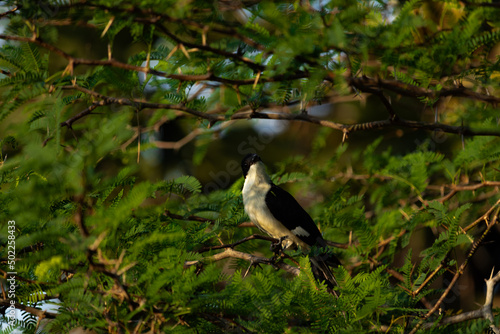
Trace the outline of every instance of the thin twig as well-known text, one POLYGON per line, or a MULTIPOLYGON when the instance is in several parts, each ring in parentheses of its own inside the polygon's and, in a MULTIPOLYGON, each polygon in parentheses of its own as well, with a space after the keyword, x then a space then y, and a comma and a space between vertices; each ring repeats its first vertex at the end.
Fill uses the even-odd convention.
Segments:
MULTIPOLYGON (((441 326, 449 324, 453 324, 460 323, 470 320, 483 318, 490 321, 490 327, 495 334, 500 334, 499 328, 496 327, 494 323, 494 319, 492 311, 493 303, 494 288, 500 281, 500 271, 493 277, 493 270, 490 278, 486 280, 486 296, 484 305, 479 309, 444 318, 437 325, 441 326)), ((421 325, 423 329, 427 329, 436 326, 436 324, 432 322, 421 325)))
POLYGON ((442 203, 446 202, 456 194, 461 191, 472 191, 485 187, 498 187, 500 186, 500 182, 498 181, 486 181, 479 183, 475 184, 455 185, 450 185, 451 190, 449 193, 442 197, 436 200, 442 203))
POLYGON ((84 117, 91 114, 96 109, 101 106, 107 105, 110 103, 106 101, 98 101, 96 102, 95 102, 90 106, 76 115, 61 123, 60 126, 63 127, 65 126, 72 129, 72 125, 75 121, 84 117))
POLYGON ((196 128, 181 139, 177 141, 174 142, 156 141, 153 142, 155 146, 161 149, 169 149, 178 150, 193 140, 200 135, 204 131, 200 128, 196 128))
POLYGON ((17 6, 12 9, 2 13, 0 13, 0 19, 6 16, 16 12, 17 11, 21 8, 21 6, 17 6))
MULTIPOLYGON (((493 211, 500 203, 500 198, 491 208, 487 210, 487 212, 463 229, 463 233, 465 233, 478 224, 483 221, 484 221, 488 222, 488 218, 493 211)), ((422 283, 416 290, 411 293, 414 297, 418 295, 429 282, 431 282, 434 277, 438 272, 444 268, 444 264, 442 263, 437 267, 436 267, 434 271, 428 276, 426 278, 422 283)))
POLYGON ((181 220, 185 220, 203 222, 215 222, 215 220, 214 219, 206 218, 198 216, 193 215, 187 216, 183 216, 173 213, 168 210, 167 209, 164 213, 164 215, 174 219, 181 220))
POLYGON ((270 241, 274 243, 278 242, 278 239, 276 239, 271 237, 255 234, 252 235, 247 237, 236 242, 229 244, 227 244, 215 246, 204 247, 198 250, 199 253, 206 252, 212 250, 230 248, 234 248, 234 247, 250 240, 263 240, 270 241))

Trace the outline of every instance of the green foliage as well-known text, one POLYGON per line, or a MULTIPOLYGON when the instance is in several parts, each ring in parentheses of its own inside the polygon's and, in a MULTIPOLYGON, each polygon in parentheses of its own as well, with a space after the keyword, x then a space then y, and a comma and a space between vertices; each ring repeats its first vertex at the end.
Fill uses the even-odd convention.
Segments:
MULTIPOLYGON (((11 333, 17 328, 26 333, 65 333, 80 327, 98 333, 224 332, 287 333, 369 333, 379 331, 405 333, 416 327, 428 310, 428 300, 436 301, 447 287, 447 274, 457 272, 488 225, 498 213, 500 156, 499 136, 480 136, 470 129, 498 131, 499 61, 499 9, 491 6, 454 1, 331 1, 126 1, 95 0, 80 2, 27 0, 13 12, 0 16, 5 25, 0 48, 0 245, 3 276, 8 251, 8 220, 15 220, 16 262, 16 302, 38 308, 49 299, 59 306, 55 318, 40 319, 28 312, 1 333, 11 333), (334 293, 314 278, 308 256, 297 250, 284 263, 301 269, 298 276, 268 264, 237 258, 217 258, 225 250, 219 247, 261 232, 248 225, 241 197, 240 158, 251 151, 265 156, 273 182, 289 190, 312 216, 326 239, 340 245, 331 249, 343 264, 332 270, 339 284, 334 293), (403 116, 411 119, 404 128, 368 136, 369 122, 380 116, 379 96, 390 102, 391 126, 398 127, 403 116), (283 133, 251 130, 250 118, 277 118, 288 124, 283 133), (363 125, 359 136, 337 122, 346 120, 363 125), (355 84, 367 78, 375 78, 369 84, 355 84)), ((427 318, 428 332, 482 333, 491 325, 483 318, 443 326, 437 322, 464 307, 475 308, 478 298, 441 306, 444 313, 427 318)), ((268 241, 254 239, 232 248, 249 256, 272 258, 268 241)), ((17 7, 17 1, 2 1, 2 10, 17 7)))

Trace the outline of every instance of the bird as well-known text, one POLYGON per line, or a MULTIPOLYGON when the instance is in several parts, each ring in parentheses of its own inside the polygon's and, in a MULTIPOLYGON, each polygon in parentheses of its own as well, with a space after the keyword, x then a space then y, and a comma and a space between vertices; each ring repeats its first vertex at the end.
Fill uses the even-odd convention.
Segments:
POLYGON ((330 291, 338 285, 330 268, 339 266, 340 262, 335 255, 328 251, 327 244, 321 233, 313 220, 292 195, 273 183, 266 171, 265 165, 259 155, 251 153, 244 157, 241 164, 244 180, 242 193, 244 209, 252 222, 262 231, 274 238, 279 240, 279 246, 284 250, 300 248, 303 252, 308 252, 314 247, 320 251, 310 252, 311 269, 316 279, 325 282, 330 291))

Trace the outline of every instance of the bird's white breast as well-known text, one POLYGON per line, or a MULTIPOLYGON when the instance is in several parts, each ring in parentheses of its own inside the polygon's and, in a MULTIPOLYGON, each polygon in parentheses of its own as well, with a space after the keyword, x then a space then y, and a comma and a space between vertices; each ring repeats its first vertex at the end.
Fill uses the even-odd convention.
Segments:
POLYGON ((268 216, 267 219, 272 219, 272 216, 265 202, 266 195, 271 187, 270 181, 266 177, 267 175, 264 170, 262 163, 256 163, 250 167, 245 180, 242 192, 244 207, 252 222, 253 222, 262 230, 267 233, 271 233, 265 227, 265 221, 263 226, 261 225, 261 221, 267 218, 263 216, 268 216))

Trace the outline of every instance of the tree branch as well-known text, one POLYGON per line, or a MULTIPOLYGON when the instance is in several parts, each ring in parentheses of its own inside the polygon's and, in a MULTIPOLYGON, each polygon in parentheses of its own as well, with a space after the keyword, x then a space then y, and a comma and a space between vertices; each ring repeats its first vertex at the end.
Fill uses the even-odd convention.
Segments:
MULTIPOLYGON (((399 126, 408 128, 434 131, 439 130, 448 133, 458 134, 466 136, 500 136, 500 130, 494 129, 474 130, 467 127, 459 126, 453 126, 441 123, 435 123, 423 122, 400 119, 390 119, 365 123, 349 124, 343 124, 317 118, 304 113, 297 114, 283 113, 267 113, 266 112, 239 112, 232 115, 231 119, 250 119, 254 118, 267 119, 274 119, 296 121, 303 121, 327 127, 341 131, 347 134, 353 132, 380 129, 399 126)), ((217 119, 223 121, 220 115, 217 119)))
POLYGON ((215 222, 215 220, 198 216, 191 215, 186 217, 187 216, 183 216, 176 214, 173 213, 168 210, 166 210, 163 214, 171 218, 179 220, 187 220, 201 222, 215 222))
POLYGON ((455 185, 447 186, 451 188, 451 190, 448 194, 436 200, 442 203, 450 199, 456 194, 461 191, 472 191, 485 187, 498 187, 500 186, 500 182, 498 181, 486 181, 479 183, 475 184, 455 185))
POLYGON ((177 151, 178 150, 193 140, 200 135, 203 131, 201 128, 197 128, 187 134, 186 136, 179 140, 174 142, 156 141, 152 142, 156 145, 155 146, 161 149, 172 149, 177 151))
MULTIPOLYGON (((46 318, 53 319, 57 316, 57 313, 45 311, 38 308, 27 306, 16 302, 14 305, 15 309, 21 310, 26 312, 32 314, 40 319, 46 318)), ((2 299, 0 299, 0 305, 10 307, 11 305, 10 300, 2 299)))
POLYGON ((438 324, 432 323, 425 323, 421 328, 426 329, 431 328, 437 325, 440 326, 450 324, 454 324, 464 322, 470 320, 482 318, 489 320, 491 324, 490 327, 492 331, 496 334, 500 334, 500 330, 495 326, 494 322, 494 318, 492 310, 493 302, 494 289, 496 285, 500 282, 500 271, 493 277, 493 269, 489 279, 485 280, 486 284, 486 296, 484 305, 480 309, 462 313, 457 315, 448 317, 441 320, 438 324))
POLYGON ((463 3, 468 6, 485 7, 500 8, 500 3, 496 2, 471 2, 466 0, 462 0, 463 3))
POLYGON ((466 87, 444 87, 438 91, 427 88, 423 88, 407 84, 397 80, 392 80, 377 78, 372 78, 365 76, 360 77, 354 77, 346 78, 349 84, 364 92, 369 92, 381 88, 386 89, 405 96, 414 97, 425 97, 432 98, 452 96, 453 97, 465 97, 493 104, 497 104, 500 103, 500 97, 478 93, 466 87))
POLYGON ((219 49, 216 49, 204 44, 199 44, 183 41, 175 35, 162 25, 159 24, 155 24, 156 28, 157 26, 161 32, 177 43, 196 49, 207 51, 216 54, 220 55, 233 60, 239 62, 243 63, 255 71, 263 71, 267 68, 264 65, 258 64, 247 58, 234 53, 219 49))
POLYGON ((221 245, 216 246, 204 247, 196 251, 200 253, 204 252, 217 249, 234 248, 234 247, 243 243, 250 240, 257 240, 255 239, 270 241, 274 243, 278 242, 278 239, 276 239, 271 237, 255 234, 252 235, 247 237, 231 244, 227 244, 221 245))
MULTIPOLYGON (((176 105, 160 103, 153 103, 144 101, 137 99, 117 98, 103 95, 97 92, 89 90, 83 87, 74 85, 76 86, 62 86, 61 89, 74 89, 97 98, 102 99, 102 101, 94 102, 95 107, 110 104, 116 104, 120 105, 133 106, 139 109, 149 108, 154 109, 165 109, 178 110, 210 121, 214 121, 218 120, 218 117, 207 113, 200 112, 194 109, 188 108, 183 105, 176 105)), ((70 127, 77 120, 91 113, 95 108, 90 107, 60 124, 61 127, 67 126, 70 127), (92 108, 91 111, 87 109, 92 108)))
POLYGON ((77 3, 64 6, 68 8, 77 6, 86 7, 90 9, 94 9, 98 8, 110 12, 115 13, 138 14, 144 17, 134 18, 134 21, 139 22, 148 23, 154 25, 160 22, 170 22, 179 24, 183 26, 190 26, 198 29, 203 33, 207 33, 211 31, 238 39, 250 46, 258 50, 263 51, 266 49, 263 45, 248 37, 243 35, 233 28, 219 24, 215 22, 210 25, 207 25, 200 22, 183 18, 176 18, 163 13, 156 12, 150 9, 144 10, 138 7, 124 8, 113 7, 100 4, 88 4, 84 2, 77 3))
POLYGON ((101 106, 109 105, 110 103, 111 102, 104 100, 100 100, 102 101, 93 102, 92 105, 87 108, 74 116, 63 122, 59 125, 62 127, 66 126, 70 129, 72 128, 72 124, 79 119, 91 114, 93 113, 91 112, 101 106))
POLYGON ((22 7, 18 5, 19 6, 17 6, 12 9, 2 13, 0 13, 0 19, 2 19, 4 17, 16 12, 17 11, 22 7))
MULTIPOLYGON (((69 61, 67 69, 72 74, 74 66, 79 65, 104 66, 109 66, 118 68, 184 81, 214 81, 224 83, 232 86, 251 85, 255 84, 255 78, 245 79, 231 79, 219 77, 210 73, 197 75, 170 74, 147 67, 139 66, 120 62, 114 59, 102 60, 94 60, 79 58, 75 58, 58 48, 35 37, 12 36, 8 35, 0 34, 0 39, 19 41, 36 44, 63 57, 69 61)), ((378 89, 383 88, 406 96, 417 97, 427 97, 432 98, 449 96, 470 98, 490 103, 496 104, 500 102, 500 98, 495 96, 478 93, 464 87, 453 87, 449 88, 445 87, 438 91, 409 85, 396 80, 379 79, 364 77, 347 77, 346 79, 349 84, 364 92, 373 92, 378 89)), ((263 83, 270 82, 276 82, 308 78, 310 73, 302 71, 296 71, 292 74, 282 74, 269 77, 263 77, 259 78, 259 82, 263 83)), ((209 47, 201 45, 188 43, 188 45, 201 49, 206 49, 209 47)), ((234 58, 234 54, 229 52, 228 57, 234 58)), ((333 80, 328 76, 323 79, 327 81, 333 80)), ((239 60, 245 62, 240 56, 239 60)), ((212 53, 216 50, 210 50, 212 53)))
POLYGON ((201 263, 206 261, 211 262, 219 261, 228 258, 235 258, 244 260, 249 262, 253 265, 258 264, 263 264, 272 265, 277 267, 297 277, 300 273, 300 269, 284 263, 282 262, 276 262, 271 259, 237 251, 231 248, 227 248, 222 252, 214 255, 200 260, 186 261, 184 264, 185 267, 189 267, 195 265, 201 264, 201 263))
MULTIPOLYGON (((28 279, 20 276, 16 274, 9 274, 9 276, 10 276, 14 275, 16 279, 21 281, 26 282, 30 284, 45 285, 49 285, 49 283, 41 281, 37 281, 28 279)), ((3 277, 5 280, 7 277, 7 271, 4 270, 0 268, 0 273, 3 277)))
MULTIPOLYGON (((487 210, 487 212, 463 229, 463 233, 465 233, 482 221, 484 221, 488 222, 488 218, 493 211, 500 203, 500 198, 491 208, 487 210)), ((434 276, 444 267, 443 263, 441 263, 422 283, 416 290, 412 292, 412 296, 417 296, 423 289, 428 283, 432 281, 434 276)), ((493 219, 497 219, 495 217, 494 215, 493 219)))
POLYGON ((473 245, 466 258, 457 271, 446 289, 440 297, 432 309, 428 311, 424 317, 420 321, 412 330, 409 334, 415 334, 427 319, 435 312, 436 312, 441 304, 453 287, 459 278, 463 273, 466 266, 467 266, 468 262, 491 229, 498 221, 498 214, 500 210, 498 208, 488 225, 483 233, 479 239, 475 241, 473 245))
MULTIPOLYGON (((467 136, 500 136, 500 130, 492 129, 475 130, 465 126, 454 126, 441 123, 433 122, 432 123, 406 120, 397 117, 396 113, 391 109, 390 114, 390 119, 365 123, 349 124, 344 124, 318 118, 305 113, 294 114, 287 112, 280 112, 236 111, 231 117, 221 113, 203 112, 187 107, 181 104, 176 105, 161 103, 154 103, 136 99, 118 98, 104 95, 77 85, 59 87, 66 90, 73 89, 102 100, 96 102, 91 106, 74 116, 60 124, 61 127, 67 126, 69 129, 74 122, 92 113, 97 107, 112 104, 131 106, 140 109, 148 108, 153 109, 164 109, 177 110, 209 121, 212 126, 217 122, 226 122, 234 120, 261 119, 268 119, 292 121, 301 121, 311 123, 330 128, 343 132, 345 136, 353 132, 363 131, 395 127, 402 127, 432 131, 439 131, 467 136)), ((167 148, 176 148, 171 145, 156 143, 161 148, 162 144, 167 148)), ((381 96, 390 106, 390 102, 382 95, 381 96)), ((279 107, 270 105, 266 107, 279 107)), ((189 141, 195 138, 187 138, 189 141)))

